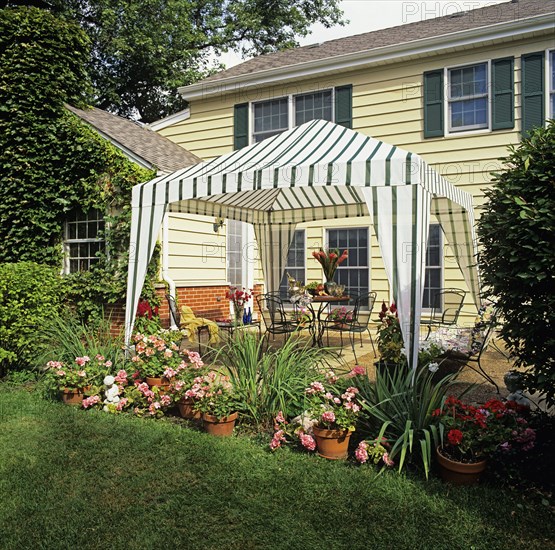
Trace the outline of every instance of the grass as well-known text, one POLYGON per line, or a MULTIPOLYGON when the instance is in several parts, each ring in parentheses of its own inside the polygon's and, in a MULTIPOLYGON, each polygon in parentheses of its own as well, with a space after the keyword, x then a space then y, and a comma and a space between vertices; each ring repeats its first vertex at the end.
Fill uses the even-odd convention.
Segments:
POLYGON ((378 477, 371 468, 333 462, 288 450, 273 454, 257 442, 240 436, 221 440, 171 421, 156 421, 84 411, 43 400, 34 392, 0 383, 0 547, 4 550, 34 548, 92 548, 274 549, 302 550, 355 548, 440 549, 554 548, 554 528, 548 507, 527 503, 498 488, 486 486, 452 489, 435 480, 427 482, 389 472, 378 477))

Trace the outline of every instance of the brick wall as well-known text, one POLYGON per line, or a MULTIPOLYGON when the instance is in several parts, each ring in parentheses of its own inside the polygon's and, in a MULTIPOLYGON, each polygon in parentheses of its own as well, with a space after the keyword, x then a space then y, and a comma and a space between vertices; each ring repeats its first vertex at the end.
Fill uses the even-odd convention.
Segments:
MULTIPOLYGON (((229 318, 229 303, 225 296, 228 287, 224 285, 223 286, 201 287, 180 287, 176 288, 178 305, 187 305, 192 308, 197 317, 202 317, 214 320, 220 318, 229 318)), ((123 329, 125 321, 125 313, 124 302, 113 305, 106 305, 105 310, 106 316, 110 318, 112 322, 112 332, 115 336, 123 329)), ((170 315, 169 306, 165 296, 166 292, 165 287, 156 289, 156 293, 160 300, 159 313, 163 327, 168 328, 170 325, 170 315)), ((256 284, 253 290, 253 296, 260 295, 263 291, 263 284, 256 284)), ((258 307, 255 298, 253 312, 259 313, 258 307)))

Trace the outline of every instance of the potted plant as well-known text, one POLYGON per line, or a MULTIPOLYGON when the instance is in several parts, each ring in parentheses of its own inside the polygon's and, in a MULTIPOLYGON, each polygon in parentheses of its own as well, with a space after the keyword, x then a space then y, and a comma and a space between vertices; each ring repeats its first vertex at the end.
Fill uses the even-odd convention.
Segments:
POLYGON ((339 328, 346 328, 347 324, 353 320, 353 310, 347 309, 346 305, 336 308, 332 309, 327 318, 327 321, 329 321, 339 328))
POLYGON ((530 427, 523 415, 528 409, 511 401, 503 402, 493 399, 481 405, 468 405, 453 396, 449 396, 441 409, 434 410, 434 415, 438 418, 444 442, 437 449, 437 458, 442 478, 455 484, 471 484, 477 482, 481 473, 485 470, 488 457, 499 449, 508 451, 515 446, 526 452, 534 447, 535 431, 530 427))
POLYGON ((203 382, 202 376, 205 374, 206 369, 205 365, 198 353, 188 350, 184 350, 181 354, 183 360, 178 366, 175 373, 167 373, 172 374, 169 392, 178 406, 181 416, 185 418, 197 420, 201 418, 201 412, 194 409, 196 391, 192 387, 203 382))
POLYGON ((346 458, 350 436, 355 429, 356 419, 360 410, 360 406, 357 400, 358 389, 353 386, 347 387, 343 393, 336 393, 336 388, 326 388, 322 382, 312 382, 305 392, 306 398, 308 403, 307 414, 314 422, 312 429, 319 456, 330 459, 341 459, 346 458))
POLYGON ((215 371, 210 371, 209 373, 199 378, 195 381, 188 394, 194 401, 194 410, 199 411, 202 415, 203 424, 206 431, 212 435, 221 436, 228 436, 232 434, 235 423, 238 417, 237 408, 237 403, 233 388, 228 376, 223 375, 215 371))
POLYGON ((49 361, 46 366, 46 385, 51 389, 60 393, 62 401, 67 404, 77 405, 81 405, 85 392, 90 386, 90 375, 85 368, 91 359, 87 356, 75 358, 75 364, 71 365, 67 365, 58 361, 49 361))
POLYGON ((179 331, 162 331, 158 334, 146 335, 139 333, 135 334, 133 338, 135 354, 130 360, 135 364, 141 378, 146 380, 150 387, 157 386, 165 389, 169 389, 170 379, 177 371, 177 370, 184 359, 175 340, 183 338, 179 331))

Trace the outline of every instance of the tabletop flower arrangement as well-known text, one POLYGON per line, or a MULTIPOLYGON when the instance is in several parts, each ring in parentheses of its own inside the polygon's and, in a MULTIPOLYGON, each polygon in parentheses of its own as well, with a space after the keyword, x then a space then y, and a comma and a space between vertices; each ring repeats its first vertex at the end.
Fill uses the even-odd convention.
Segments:
POLYGON ((230 302, 233 308, 235 321, 236 323, 241 324, 243 316, 243 311, 245 306, 249 301, 252 297, 252 290, 248 290, 244 288, 240 289, 231 285, 226 292, 226 297, 230 302))
POLYGON ((444 456, 456 462, 471 463, 477 462, 491 455, 497 450, 506 451, 517 449, 528 451, 534 447, 535 437, 535 431, 528 426, 528 422, 522 414, 528 409, 511 401, 504 402, 492 399, 481 405, 477 406, 466 404, 453 396, 449 396, 441 409, 435 410, 433 414, 443 428, 444 440, 439 452, 444 456))
POLYGON ((327 282, 332 282, 335 272, 340 264, 348 258, 348 251, 344 250, 340 256, 338 249, 331 249, 326 251, 320 247, 320 250, 311 252, 313 256, 321 265, 327 282))

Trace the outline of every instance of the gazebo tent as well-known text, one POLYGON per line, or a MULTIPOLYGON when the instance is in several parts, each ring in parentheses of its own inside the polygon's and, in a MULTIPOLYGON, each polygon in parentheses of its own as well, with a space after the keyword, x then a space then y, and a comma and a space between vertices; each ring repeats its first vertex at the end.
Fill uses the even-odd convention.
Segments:
POLYGON ((133 187, 130 250, 126 310, 126 343, 130 338, 139 297, 164 215, 166 211, 214 216, 242 221, 253 224, 263 270, 266 292, 279 289, 291 240, 298 223, 326 219, 371 216, 396 304, 410 364, 416 367, 430 212, 436 216, 450 245, 477 306, 479 302, 479 281, 476 263, 476 243, 471 195, 455 187, 433 170, 417 155, 330 122, 314 120, 258 143, 207 162, 197 164, 133 187))

